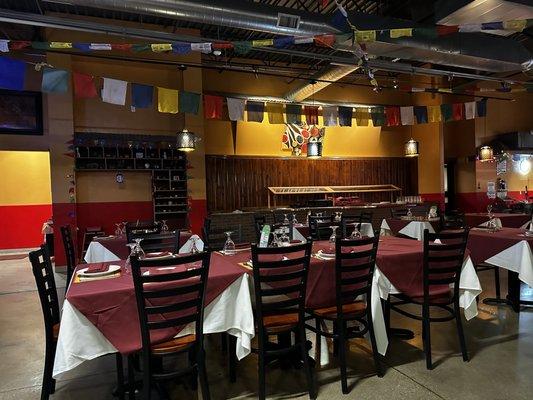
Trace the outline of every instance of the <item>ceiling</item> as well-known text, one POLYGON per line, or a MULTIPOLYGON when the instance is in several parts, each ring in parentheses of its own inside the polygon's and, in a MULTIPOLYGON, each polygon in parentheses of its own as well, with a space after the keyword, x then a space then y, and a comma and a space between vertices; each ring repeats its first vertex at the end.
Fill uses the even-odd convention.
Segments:
MULTIPOLYGON (((202 37, 223 40, 249 40, 275 37, 274 35, 262 32, 211 25, 199 24, 168 18, 85 7, 66 4, 54 3, 38 0, 0 0, 0 8, 28 13, 43 14, 55 13, 63 18, 75 15, 98 17, 111 20, 123 20, 175 28, 190 28, 199 29, 202 37)), ((443 0, 411 0, 407 1, 393 0, 340 0, 347 11, 359 12, 376 16, 400 18, 415 23, 435 24, 442 17, 435 14, 436 4, 443 0)), ((333 56, 346 57, 347 54, 333 49, 317 47, 312 45, 299 45, 292 48, 298 51, 298 55, 273 53, 260 51, 252 51, 246 55, 246 59, 258 60, 264 67, 281 68, 291 65, 302 65, 306 71, 301 71, 297 74, 309 75, 329 64, 327 60, 316 59, 316 54, 325 54, 333 56)), ((334 1, 312 0, 240 0, 249 3, 258 3, 321 14, 327 16, 332 14, 336 7, 334 1)), ((41 30, 37 27, 0 23, 0 35, 11 40, 41 40, 41 30)), ((508 39, 520 42, 533 52, 533 31, 530 27, 522 33, 515 33, 508 39)), ((221 62, 246 62, 235 58, 233 53, 228 53, 228 58, 209 55, 204 55, 203 63, 207 65, 216 65, 221 62)), ((410 60, 409 64, 418 67, 430 68, 434 65, 410 60)), ((452 72, 462 69, 439 64, 438 68, 452 72)), ((382 56, 377 59, 388 59, 382 56)), ((463 16, 462 23, 467 18, 463 16)), ((384 75, 396 75, 390 73, 384 75)))

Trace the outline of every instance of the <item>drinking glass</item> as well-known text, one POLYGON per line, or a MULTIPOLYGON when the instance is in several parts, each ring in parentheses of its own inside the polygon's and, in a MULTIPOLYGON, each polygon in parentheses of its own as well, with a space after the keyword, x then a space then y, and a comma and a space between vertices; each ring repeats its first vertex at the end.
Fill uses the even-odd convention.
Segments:
POLYGON ((342 212, 335 212, 335 216, 334 221, 336 222, 340 222, 342 219, 342 212))
POLYGON ((330 227, 332 230, 331 236, 329 238, 329 242, 331 243, 335 243, 336 241, 337 233, 338 226, 330 226, 330 227))
POLYGON ((493 219, 492 218, 492 208, 493 208, 491 204, 490 204, 488 205, 487 206, 487 210, 489 218, 493 219))
POLYGON ((286 213, 285 212, 284 217, 283 224, 289 224, 290 222, 286 213))
POLYGON ((292 215, 292 224, 295 225, 298 223, 296 216, 296 215, 294 212, 292 215))
POLYGON ((167 220, 162 220, 161 231, 161 232, 166 233, 169 231, 169 228, 167 224, 167 220))
POLYGON ((234 232, 229 231, 225 232, 224 232, 227 238, 223 248, 223 254, 232 256, 236 254, 236 249, 234 241, 231 238, 231 234, 234 232))
POLYGON ((122 235, 121 223, 115 223, 116 228, 115 232, 115 236, 119 236, 122 235))
POLYGON ((195 254, 200 252, 198 248, 197 247, 197 238, 194 236, 191 237, 192 241, 191 254, 195 254))
POLYGON ((283 231, 281 235, 279 244, 284 247, 289 246, 290 244, 290 239, 286 231, 283 231))
POLYGON ((352 232, 351 233, 349 238, 352 240, 362 238, 362 235, 358 228, 358 224, 356 223, 354 223, 354 228, 352 232))
POLYGON ((140 244, 143 239, 141 238, 136 238, 134 239, 135 243, 130 254, 131 255, 137 256, 140 260, 141 259, 145 257, 145 253, 140 244))
POLYGON ((413 216, 412 212, 410 208, 408 208, 406 216, 409 218, 412 218, 413 216))

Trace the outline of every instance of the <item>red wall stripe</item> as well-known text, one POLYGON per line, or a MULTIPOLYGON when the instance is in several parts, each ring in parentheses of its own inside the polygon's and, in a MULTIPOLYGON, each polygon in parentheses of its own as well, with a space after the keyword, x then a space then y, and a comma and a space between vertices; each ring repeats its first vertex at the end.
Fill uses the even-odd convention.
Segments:
POLYGON ((13 249, 37 247, 43 243, 43 236, 41 233, 42 224, 52 215, 52 204, 42 204, 40 205, 20 205, 0 206, 0 249, 13 249))

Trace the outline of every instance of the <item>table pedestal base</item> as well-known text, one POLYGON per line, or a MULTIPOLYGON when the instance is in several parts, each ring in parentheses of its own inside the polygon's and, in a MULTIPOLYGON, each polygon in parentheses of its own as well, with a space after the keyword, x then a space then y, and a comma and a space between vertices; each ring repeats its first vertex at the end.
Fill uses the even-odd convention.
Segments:
POLYGON ((520 289, 521 283, 518 277, 518 272, 508 271, 508 293, 505 299, 499 298, 500 297, 492 298, 487 298, 483 300, 483 303, 489 305, 507 305, 512 307, 513 311, 519 314, 521 306, 533 306, 533 301, 521 300, 520 297, 520 289))

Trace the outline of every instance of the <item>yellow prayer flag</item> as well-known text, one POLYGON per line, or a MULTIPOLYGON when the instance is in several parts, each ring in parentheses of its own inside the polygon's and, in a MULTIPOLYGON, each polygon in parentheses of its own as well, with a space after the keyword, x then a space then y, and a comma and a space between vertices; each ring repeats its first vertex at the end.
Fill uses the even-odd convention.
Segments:
POLYGON ((428 120, 428 122, 440 122, 442 119, 441 111, 441 107, 437 105, 438 106, 427 106, 428 120))
POLYGON ((158 111, 162 113, 171 113, 175 114, 179 112, 178 105, 178 90, 163 88, 158 86, 158 111))
POLYGON ((359 31, 360 30, 356 31, 356 41, 359 42, 371 42, 376 40, 376 31, 374 30, 365 30, 359 31))
POLYGON ((504 21, 503 24, 504 29, 507 30, 515 31, 520 32, 524 30, 527 24, 527 20, 511 20, 507 21, 504 21))
POLYGON ((273 44, 273 39, 265 39, 261 40, 253 40, 252 43, 252 47, 259 47, 272 46, 273 44))
POLYGON ((368 126, 368 125, 370 118, 370 114, 367 108, 357 108, 355 109, 355 113, 356 125, 359 126, 368 126))
POLYGON ((172 51, 172 45, 169 43, 161 43, 157 44, 151 44, 151 50, 154 52, 159 52, 172 51))
POLYGON ((279 103, 268 103, 266 104, 266 108, 268 115, 269 123, 272 124, 284 124, 284 119, 283 115, 284 109, 284 105, 279 103))
POLYGON ((50 48, 57 48, 59 49, 72 48, 72 43, 68 42, 51 42, 50 44, 50 48))
POLYGON ((413 29, 411 28, 403 28, 399 29, 391 29, 390 32, 390 36, 391 38, 410 37, 412 36, 412 33, 413 29))
POLYGON ((438 90, 439 92, 448 93, 452 93, 452 89, 450 88, 439 88, 438 90))

